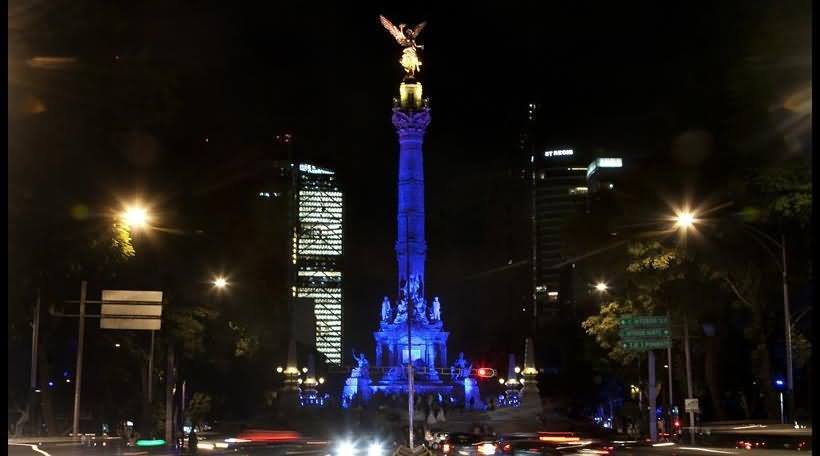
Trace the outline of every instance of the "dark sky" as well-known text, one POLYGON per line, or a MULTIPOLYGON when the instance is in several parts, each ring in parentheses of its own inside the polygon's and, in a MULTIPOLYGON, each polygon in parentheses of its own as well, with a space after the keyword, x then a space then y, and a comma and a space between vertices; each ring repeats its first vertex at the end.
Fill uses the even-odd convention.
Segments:
MULTIPOLYGON (((118 148, 90 150, 74 159, 88 174, 104 168, 114 177, 104 182, 101 195, 122 194, 137 188, 159 197, 165 210, 173 212, 177 195, 222 179, 253 172, 259 156, 275 154, 274 137, 286 131, 294 134, 297 157, 338 169, 348 199, 346 234, 348 270, 347 319, 363 323, 348 326, 351 344, 370 343, 366 332, 375 326, 380 296, 394 292, 393 254, 397 149, 389 112, 403 71, 397 63, 400 49, 377 20, 381 12, 397 23, 429 22, 420 39, 425 46, 421 76, 427 96, 432 99, 432 121, 425 144, 429 257, 427 289, 441 296, 450 329, 464 333, 479 316, 467 309, 517 308, 516 290, 486 294, 483 302, 458 302, 481 294, 483 282, 465 279, 526 255, 519 244, 508 241, 512 232, 519 241, 521 203, 505 192, 522 160, 517 145, 527 102, 536 101, 541 109, 539 137, 542 144, 613 148, 625 155, 664 153, 672 137, 692 127, 720 131, 728 105, 727 63, 744 55, 773 16, 807 18, 809 2, 529 2, 478 2, 465 6, 428 6, 407 2, 402 7, 372 8, 349 2, 326 5, 301 2, 36 2, 13 4, 10 10, 10 60, 38 55, 77 56, 88 75, 139 60, 167 77, 177 112, 171 125, 156 128, 140 126, 118 148), (135 159, 134 148, 152 150, 144 160, 135 159)), ((85 97, 99 89, 91 84, 81 90, 76 81, 68 88, 57 89, 58 98, 85 97)), ((132 75, 134 85, 155 83, 140 73, 132 75)), ((49 79, 33 89, 47 100, 49 79)), ((220 207, 215 217, 235 218, 230 207, 220 207)), ((514 319, 497 330, 505 335, 515 331, 514 319)), ((506 288, 512 276, 501 276, 494 286, 506 288)))

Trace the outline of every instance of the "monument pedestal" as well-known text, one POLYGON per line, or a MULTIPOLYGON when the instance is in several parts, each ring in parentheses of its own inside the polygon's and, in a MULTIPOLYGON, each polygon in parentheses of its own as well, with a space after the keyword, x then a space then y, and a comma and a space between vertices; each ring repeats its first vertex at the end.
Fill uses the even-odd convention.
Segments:
POLYGON ((354 372, 345 382, 343 389, 343 405, 346 406, 350 404, 354 397, 357 397, 359 401, 366 402, 370 399, 371 393, 370 378, 358 376, 358 372, 354 372))

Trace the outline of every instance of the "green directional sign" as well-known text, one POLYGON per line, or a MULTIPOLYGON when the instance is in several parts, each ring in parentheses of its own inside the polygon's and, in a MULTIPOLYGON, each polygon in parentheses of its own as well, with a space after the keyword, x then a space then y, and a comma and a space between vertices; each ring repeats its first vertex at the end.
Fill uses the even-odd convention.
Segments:
POLYGON ((670 345, 670 341, 667 339, 629 339, 621 341, 622 347, 626 350, 637 351, 641 351, 659 349, 667 349, 670 345))
POLYGON ((668 316, 643 316, 627 315, 619 318, 619 334, 621 338, 621 345, 625 350, 638 351, 643 351, 668 348, 670 345, 671 330, 668 316))
POLYGON ((669 318, 666 316, 638 316, 628 315, 620 318, 619 322, 621 327, 648 327, 669 326, 669 318))
POLYGON ((653 328, 631 327, 627 327, 625 328, 621 328, 619 333, 622 338, 665 338, 670 336, 670 330, 667 328, 659 327, 653 328))

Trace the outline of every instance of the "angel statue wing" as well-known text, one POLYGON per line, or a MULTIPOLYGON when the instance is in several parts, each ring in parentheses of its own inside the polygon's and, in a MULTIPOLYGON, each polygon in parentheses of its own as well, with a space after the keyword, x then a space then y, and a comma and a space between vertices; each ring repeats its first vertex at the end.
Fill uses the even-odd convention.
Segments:
POLYGON ((415 27, 413 30, 413 35, 416 39, 420 33, 424 28, 425 27, 427 22, 425 21, 415 26, 417 27, 415 27))
POLYGON ((399 44, 403 46, 407 45, 407 40, 403 33, 385 17, 382 15, 380 15, 380 20, 385 29, 394 37, 399 44))

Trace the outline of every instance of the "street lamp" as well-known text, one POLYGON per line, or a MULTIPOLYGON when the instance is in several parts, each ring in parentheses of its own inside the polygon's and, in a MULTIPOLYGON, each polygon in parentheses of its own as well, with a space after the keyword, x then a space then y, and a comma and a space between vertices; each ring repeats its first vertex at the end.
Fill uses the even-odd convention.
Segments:
MULTIPOLYGON (((688 316, 684 310, 683 320, 684 338, 684 349, 687 384, 687 398, 693 398, 693 391, 691 367, 691 361, 688 326, 688 316)), ((694 225, 698 221, 693 212, 686 210, 676 212, 675 221, 675 227, 681 230, 683 236, 685 236, 688 229, 694 229, 694 225)), ((689 411, 689 420, 691 443, 694 444, 694 436, 695 422, 694 411, 689 411)), ((671 363, 671 356, 669 356, 672 348, 666 350, 671 363)), ((671 370, 668 371, 671 379, 671 370)))
POLYGON ((759 237, 750 236, 754 239, 772 256, 776 265, 781 273, 784 319, 786 359, 786 377, 785 384, 788 397, 788 412, 794 414, 794 389, 793 366, 792 343, 792 328, 794 324, 792 323, 788 291, 788 275, 786 251, 786 242, 785 237, 781 231, 780 241, 749 224, 744 223, 743 226, 753 233, 758 235, 759 237), (776 254, 761 241, 765 240, 778 249, 781 257, 778 259, 776 254))
POLYGON ((222 276, 217 276, 219 277, 214 278, 212 282, 213 286, 218 289, 221 290, 226 288, 229 284, 226 278, 222 276))
POLYGON ((603 293, 607 291, 608 290, 608 286, 605 282, 601 281, 597 282, 594 287, 596 291, 600 292, 598 293, 603 293))
POLYGON ((690 228, 693 228, 695 223, 698 221, 694 213, 688 210, 684 210, 677 213, 675 217, 675 227, 684 231, 690 228))
MULTIPOLYGON (((781 233, 779 240, 747 223, 741 223, 741 225, 756 236, 750 236, 761 245, 773 259, 781 274, 784 316, 786 363, 786 372, 785 387, 788 398, 788 412, 793 413, 794 388, 792 344, 792 326, 788 290, 788 277, 785 236, 781 233), (779 256, 772 250, 770 246, 775 247, 779 252, 779 256), (763 241, 769 242, 767 246, 763 241)), ((699 221, 693 212, 684 210, 676 213, 675 226, 684 232, 688 229, 694 229, 694 225, 699 221)), ((688 336, 686 322, 684 321, 685 336, 688 336)), ((686 339, 687 345, 687 356, 688 354, 688 339, 686 339)))
POLYGON ((137 205, 126 207, 120 216, 121 220, 131 229, 141 229, 148 226, 149 216, 147 210, 143 207, 137 205))

